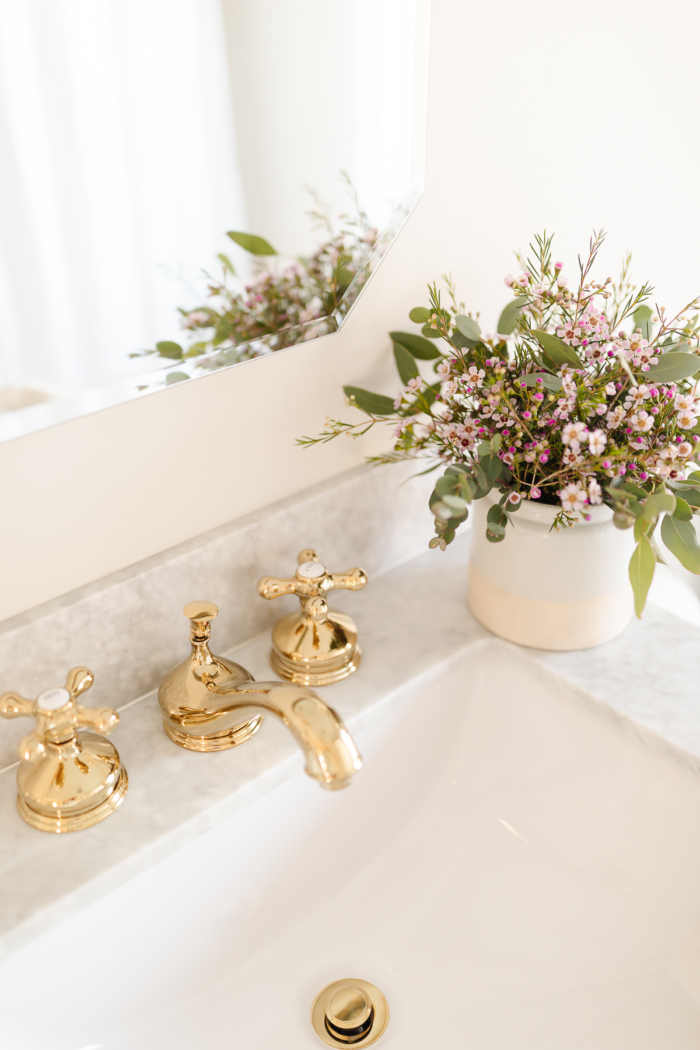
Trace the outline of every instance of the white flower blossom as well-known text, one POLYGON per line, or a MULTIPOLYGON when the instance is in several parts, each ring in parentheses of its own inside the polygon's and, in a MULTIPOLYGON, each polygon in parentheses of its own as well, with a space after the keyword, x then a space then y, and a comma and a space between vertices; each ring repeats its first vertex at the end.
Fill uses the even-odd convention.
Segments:
POLYGON ((679 427, 683 429, 692 429, 697 425, 698 421, 697 417, 687 410, 681 410, 676 417, 676 421, 679 427))
POLYGON ((588 433, 588 440, 590 453, 595 456, 601 456, 604 450, 607 442, 607 436, 601 428, 588 433))
POLYGON ((586 501, 586 494, 579 484, 573 483, 568 485, 558 493, 563 509, 569 512, 576 512, 582 510, 586 501))
POLYGON ((560 436, 564 445, 571 445, 576 452, 580 449, 580 444, 585 438, 588 432, 586 425, 582 422, 570 422, 565 425, 560 436))
POLYGON ((600 484, 594 479, 590 479, 588 485, 588 502, 593 505, 598 505, 602 504, 602 490, 600 484))

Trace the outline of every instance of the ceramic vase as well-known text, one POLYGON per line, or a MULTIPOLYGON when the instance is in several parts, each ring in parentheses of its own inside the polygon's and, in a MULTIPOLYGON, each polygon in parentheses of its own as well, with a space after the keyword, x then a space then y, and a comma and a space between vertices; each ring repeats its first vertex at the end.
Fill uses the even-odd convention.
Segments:
POLYGON ((556 531, 551 528, 559 508, 526 499, 512 516, 513 526, 508 525, 504 541, 494 544, 485 539, 487 511, 499 498, 495 492, 472 504, 472 539, 468 599, 472 613, 485 626, 500 637, 533 648, 558 651, 585 649, 607 642, 622 632, 633 615, 633 596, 627 569, 634 546, 633 529, 619 530, 612 523, 612 511, 606 506, 587 507, 586 512, 590 519, 556 531))

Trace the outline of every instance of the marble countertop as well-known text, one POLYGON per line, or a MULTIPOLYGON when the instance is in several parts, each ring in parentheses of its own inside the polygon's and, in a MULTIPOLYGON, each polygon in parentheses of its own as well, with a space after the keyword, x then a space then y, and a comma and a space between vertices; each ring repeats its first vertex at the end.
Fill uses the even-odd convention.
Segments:
MULTIPOLYGON (((122 722, 112 736, 128 771, 131 785, 123 806, 106 821, 86 831, 64 836, 45 835, 26 825, 17 814, 13 766, 0 774, 0 871, 4 890, 0 910, 0 956, 6 955, 55 922, 65 918, 224 819, 303 767, 302 757, 287 729, 270 716, 262 729, 246 746, 220 753, 198 754, 175 747, 163 731, 155 692, 121 708, 122 722)), ((444 553, 428 552, 373 580, 362 596, 339 593, 336 606, 351 613, 358 626, 363 648, 362 670, 347 681, 320 691, 353 731, 375 717, 377 710, 428 684, 469 647, 493 646, 495 662, 503 643, 475 622, 466 605, 468 538, 466 534, 444 553)), ((545 678, 565 679, 571 696, 700 775, 700 627, 650 604, 642 622, 633 622, 620 638, 590 651, 559 653, 522 650, 545 678)), ((268 665, 269 637, 267 633, 234 650, 235 658, 261 680, 273 677, 268 665)))

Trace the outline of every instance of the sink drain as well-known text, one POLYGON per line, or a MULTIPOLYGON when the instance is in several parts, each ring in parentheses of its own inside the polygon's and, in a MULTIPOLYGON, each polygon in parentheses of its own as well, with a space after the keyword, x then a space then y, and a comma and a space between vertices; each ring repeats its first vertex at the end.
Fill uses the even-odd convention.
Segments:
POLYGON ((347 979, 332 983, 323 989, 316 998, 312 1006, 311 1019, 315 1032, 325 1044, 332 1047, 367 1046, 376 1041, 383 1034, 388 1022, 388 1005, 382 993, 376 986, 358 979, 347 979))

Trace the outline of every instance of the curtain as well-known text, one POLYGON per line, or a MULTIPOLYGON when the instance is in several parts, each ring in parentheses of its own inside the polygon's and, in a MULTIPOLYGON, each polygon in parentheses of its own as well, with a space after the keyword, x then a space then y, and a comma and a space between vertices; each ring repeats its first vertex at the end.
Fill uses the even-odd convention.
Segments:
POLYGON ((153 365, 153 361, 129 363, 128 353, 180 336, 175 306, 194 303, 200 293, 191 288, 203 265, 214 265, 216 251, 225 250, 225 229, 246 227, 245 205, 237 162, 221 0, 0 0, 0 386, 32 386, 54 395, 98 385, 153 365))

